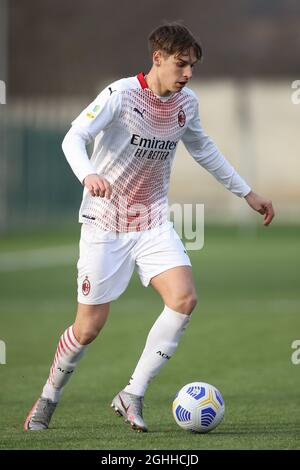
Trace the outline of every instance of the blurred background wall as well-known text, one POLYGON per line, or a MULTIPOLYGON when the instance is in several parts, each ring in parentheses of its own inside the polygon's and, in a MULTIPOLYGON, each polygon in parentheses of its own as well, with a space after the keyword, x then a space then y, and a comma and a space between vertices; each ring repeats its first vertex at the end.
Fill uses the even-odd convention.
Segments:
MULTIPOLYGON (((202 122, 204 127, 227 157, 255 190, 273 199, 277 213, 277 223, 298 223, 300 212, 299 162, 300 150, 299 128, 300 118, 300 105, 292 102, 292 83, 300 78, 300 2, 296 0, 189 0, 184 3, 173 0, 145 2, 134 0, 121 1, 79 0, 0 0, 0 79, 6 82, 6 104, 0 104, 0 231, 19 229, 27 225, 68 222, 76 217, 81 197, 81 186, 67 165, 61 150, 61 141, 72 120, 98 93, 107 82, 125 76, 133 75, 142 70, 147 71, 151 63, 147 48, 147 37, 151 30, 165 21, 182 21, 200 40, 204 49, 204 61, 196 67, 191 86, 199 97, 202 122)), ((181 146, 175 162, 170 191, 170 202, 192 202, 205 203, 205 220, 220 223, 237 222, 242 224, 259 219, 245 207, 243 202, 229 193, 193 162, 181 146)))

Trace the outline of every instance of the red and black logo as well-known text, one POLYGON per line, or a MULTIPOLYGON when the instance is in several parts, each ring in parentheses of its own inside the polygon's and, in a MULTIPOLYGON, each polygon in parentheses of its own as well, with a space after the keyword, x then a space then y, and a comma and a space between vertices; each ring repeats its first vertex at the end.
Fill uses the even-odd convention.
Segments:
POLYGON ((178 114, 178 123, 180 127, 183 127, 185 125, 186 121, 186 117, 185 112, 181 109, 178 114))
POLYGON ((82 284, 82 291, 83 295, 87 296, 89 294, 90 290, 91 287, 90 282, 88 278, 88 276, 86 276, 86 277, 82 284))

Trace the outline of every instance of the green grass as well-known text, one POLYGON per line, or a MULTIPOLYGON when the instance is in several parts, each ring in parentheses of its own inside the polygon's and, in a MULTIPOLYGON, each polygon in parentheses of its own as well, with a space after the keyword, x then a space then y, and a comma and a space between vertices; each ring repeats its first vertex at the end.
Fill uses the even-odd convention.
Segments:
MULTIPOLYGON (((135 275, 125 294, 113 305, 108 323, 101 335, 91 346, 71 381, 66 388, 48 431, 30 434, 22 431, 23 421, 46 380, 59 335, 73 320, 76 303, 76 265, 0 273, 0 339, 5 341, 7 349, 7 365, 0 365, 1 388, 0 401, 0 449, 223 449, 299 449, 300 435, 300 365, 292 365, 291 358, 293 340, 300 339, 300 267, 299 228, 284 230, 276 227, 260 230, 251 236, 242 237, 237 230, 216 228, 206 231, 205 248, 199 252, 190 252, 199 299, 192 321, 175 355, 150 386, 146 396, 144 415, 150 430, 148 434, 136 434, 113 414, 109 406, 111 399, 127 382, 142 349, 149 328, 162 309, 162 303, 151 288, 144 289, 135 275), (199 380, 212 383, 220 389, 225 399, 226 409, 224 420, 214 431, 206 435, 194 435, 182 431, 173 420, 171 409, 172 398, 177 390, 186 383, 199 380)), ((1 251, 15 251, 28 248, 76 243, 79 231, 73 231, 0 238, 1 251)))

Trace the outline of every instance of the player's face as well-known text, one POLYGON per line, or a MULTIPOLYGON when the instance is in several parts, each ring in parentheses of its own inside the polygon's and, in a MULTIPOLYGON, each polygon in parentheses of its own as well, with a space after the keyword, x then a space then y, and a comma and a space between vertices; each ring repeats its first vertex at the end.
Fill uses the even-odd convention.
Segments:
POLYGON ((193 68, 197 61, 194 51, 191 49, 185 53, 178 55, 173 55, 167 56, 160 53, 159 71, 159 75, 160 81, 162 88, 166 90, 166 92, 179 92, 188 82, 192 76, 193 68))

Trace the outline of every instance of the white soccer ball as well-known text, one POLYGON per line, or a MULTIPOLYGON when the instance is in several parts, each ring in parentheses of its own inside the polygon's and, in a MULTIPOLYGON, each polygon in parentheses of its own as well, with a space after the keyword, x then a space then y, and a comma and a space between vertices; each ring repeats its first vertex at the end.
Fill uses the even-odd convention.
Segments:
POLYGON ((193 382, 182 387, 177 393, 173 402, 173 416, 178 425, 185 430, 197 433, 206 433, 212 430, 220 423, 223 418, 225 410, 225 406, 223 398, 219 390, 210 384, 202 382, 193 382))

